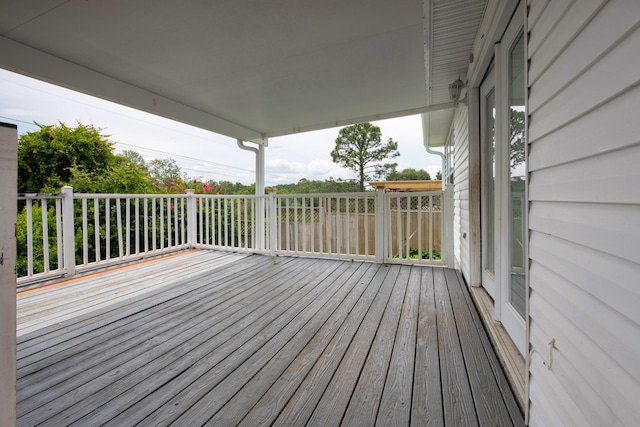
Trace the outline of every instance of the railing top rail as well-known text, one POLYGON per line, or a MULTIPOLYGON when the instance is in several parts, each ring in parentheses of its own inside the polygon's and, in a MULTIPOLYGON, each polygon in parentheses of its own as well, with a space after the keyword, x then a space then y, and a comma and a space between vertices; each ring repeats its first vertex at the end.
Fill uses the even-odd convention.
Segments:
POLYGON ((62 194, 46 193, 18 193, 17 195, 17 199, 20 200, 24 200, 33 199, 31 200, 40 199, 60 199, 62 198, 62 194))
POLYGON ((313 198, 342 197, 373 197, 377 196, 375 192, 340 192, 338 193, 316 193, 294 194, 276 194, 275 198, 313 198))
POLYGON ((234 195, 210 194, 194 194, 194 197, 202 198, 221 199, 254 199, 267 198, 267 195, 244 195, 238 194, 234 195))
POLYGON ((74 199, 133 199, 138 198, 142 199, 147 198, 149 199, 154 198, 186 198, 189 196, 186 194, 166 194, 162 193, 154 194, 130 194, 122 193, 118 194, 102 193, 74 193, 74 199))

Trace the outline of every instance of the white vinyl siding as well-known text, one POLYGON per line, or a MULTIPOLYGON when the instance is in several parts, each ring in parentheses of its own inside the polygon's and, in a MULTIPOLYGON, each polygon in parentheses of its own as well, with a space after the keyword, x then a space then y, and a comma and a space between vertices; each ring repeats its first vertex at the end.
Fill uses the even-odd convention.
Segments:
POLYGON ((469 240, 470 236, 469 229, 469 157, 468 112, 466 105, 460 104, 454 117, 452 132, 451 136, 454 148, 454 163, 453 167, 454 183, 454 254, 461 271, 468 283, 470 282, 470 251, 469 240))
POLYGON ((530 286, 529 309, 530 322, 529 425, 637 425, 640 414, 640 265, 640 115, 640 3, 635 0, 604 1, 530 0, 528 19, 529 33, 529 170, 530 286), (555 349, 550 352, 551 340, 555 340, 555 349))

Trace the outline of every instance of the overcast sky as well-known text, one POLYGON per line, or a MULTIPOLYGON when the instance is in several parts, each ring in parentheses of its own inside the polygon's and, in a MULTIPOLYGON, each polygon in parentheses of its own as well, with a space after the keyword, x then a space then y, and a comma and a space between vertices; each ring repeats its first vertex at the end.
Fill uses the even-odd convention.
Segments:
MULTIPOLYGON (((173 158, 189 176, 208 180, 240 182, 247 184, 255 182, 255 157, 253 153, 238 149, 234 139, 62 88, 0 69, 0 121, 16 124, 20 134, 37 130, 33 122, 50 125, 60 121, 73 128, 77 123, 92 124, 98 128, 114 142, 116 151, 131 150, 137 151, 147 160, 158 158, 173 158)), ((282 183, 293 183, 302 178, 322 180, 332 177, 347 179, 356 177, 355 173, 333 163, 330 156, 339 128, 335 128, 270 139, 265 152, 266 171, 265 182, 267 186, 282 183)), ((440 157, 426 153, 423 146, 421 120, 419 115, 402 118, 373 122, 381 128, 383 140, 391 138, 398 142, 401 156, 395 159, 400 170, 405 168, 426 169, 435 179, 435 173, 441 169, 440 157)))

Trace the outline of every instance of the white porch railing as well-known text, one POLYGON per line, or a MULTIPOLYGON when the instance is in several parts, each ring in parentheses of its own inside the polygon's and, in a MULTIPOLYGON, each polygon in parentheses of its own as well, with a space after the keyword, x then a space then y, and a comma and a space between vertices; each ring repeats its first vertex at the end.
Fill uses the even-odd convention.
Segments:
POLYGON ((274 230, 275 244, 274 251, 278 254, 355 259, 375 259, 376 251, 375 241, 376 237, 375 217, 376 209, 376 193, 344 193, 340 194, 278 195, 268 204, 272 208, 269 217, 272 221, 270 229, 274 230))
POLYGON ((190 247, 187 237, 187 216, 189 195, 74 194, 70 187, 65 187, 61 194, 25 194, 18 197, 17 241, 18 249, 17 272, 19 285, 52 277, 71 276, 78 272, 129 261, 190 247))
POLYGON ((182 195, 74 194, 72 188, 66 186, 59 195, 31 194, 18 196, 18 285, 58 276, 71 276, 79 272, 187 248, 208 248, 269 254, 340 258, 392 262, 442 264, 448 239, 444 237, 446 204, 442 192, 402 193, 386 193, 382 190, 362 193, 327 194, 249 196, 196 195, 191 192, 182 195))
POLYGON ((113 194, 73 194, 75 227, 74 235, 76 248, 81 247, 80 255, 75 250, 76 271, 134 259, 169 251, 185 248, 189 246, 186 236, 187 195, 135 195, 113 194))
POLYGON ((63 274, 66 272, 63 261, 62 214, 62 195, 44 194, 24 194, 18 196, 18 216, 16 226, 17 251, 18 255, 16 265, 19 282, 29 277, 44 278, 63 274))
POLYGON ((268 196, 233 195, 193 195, 194 203, 193 210, 196 216, 193 245, 199 247, 226 250, 259 252, 263 253, 268 251, 268 236, 265 213, 267 210, 268 196))
POLYGON ((385 193, 386 239, 387 248, 385 253, 388 263, 398 260, 429 263, 433 264, 442 263, 444 218, 443 211, 443 192, 427 192, 395 193, 385 193))

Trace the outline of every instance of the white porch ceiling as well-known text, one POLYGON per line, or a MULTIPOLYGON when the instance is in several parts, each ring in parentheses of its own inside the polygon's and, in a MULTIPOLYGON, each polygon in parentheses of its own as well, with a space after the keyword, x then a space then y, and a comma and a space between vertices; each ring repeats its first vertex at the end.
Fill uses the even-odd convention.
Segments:
POLYGON ((486 0, 435 1, 409 0, 270 0, 189 0, 5 0, 0 3, 0 67, 236 138, 253 140, 377 119, 408 115, 450 107, 447 91, 448 84, 467 71, 470 53, 486 0))

